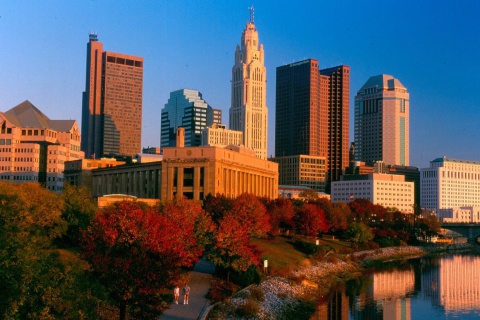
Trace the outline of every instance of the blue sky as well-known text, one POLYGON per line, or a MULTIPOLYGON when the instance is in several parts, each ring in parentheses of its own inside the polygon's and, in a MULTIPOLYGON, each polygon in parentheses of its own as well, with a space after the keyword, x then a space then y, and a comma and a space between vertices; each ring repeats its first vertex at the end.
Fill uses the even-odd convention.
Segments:
POLYGON ((118 1, 44 1, 0 0, 0 111, 5 111, 28 99, 52 119, 81 119, 81 96, 85 86, 86 45, 89 33, 96 32, 105 50, 141 56, 145 59, 144 70, 143 123, 142 146, 160 146, 160 113, 171 91, 186 88, 199 90, 210 105, 223 110, 223 122, 228 124, 228 110, 230 106, 230 82, 235 50, 249 16, 248 6, 255 6, 255 23, 265 50, 267 74, 267 106, 269 110, 269 131, 268 154, 274 154, 275 100, 275 69, 279 66, 308 58, 317 58, 321 68, 345 64, 351 67, 350 98, 350 140, 353 140, 353 100, 357 90, 372 76, 383 73, 390 74, 399 79, 410 92, 410 164, 421 167, 429 167, 429 161, 441 156, 480 161, 480 1, 429 1, 423 0, 389 1, 247 1, 118 1))

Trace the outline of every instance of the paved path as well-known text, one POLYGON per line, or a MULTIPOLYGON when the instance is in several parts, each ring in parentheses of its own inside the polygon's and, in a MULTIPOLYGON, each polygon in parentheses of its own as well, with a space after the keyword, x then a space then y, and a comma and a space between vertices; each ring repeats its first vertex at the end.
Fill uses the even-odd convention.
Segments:
POLYGON ((202 311, 209 301, 207 300, 206 296, 211 285, 212 275, 214 271, 214 265, 209 261, 202 259, 195 266, 190 276, 190 280, 189 285, 191 289, 189 299, 189 305, 183 305, 182 285, 180 285, 180 295, 179 304, 172 303, 170 307, 160 318, 160 320, 194 319, 195 320, 199 317, 202 311))

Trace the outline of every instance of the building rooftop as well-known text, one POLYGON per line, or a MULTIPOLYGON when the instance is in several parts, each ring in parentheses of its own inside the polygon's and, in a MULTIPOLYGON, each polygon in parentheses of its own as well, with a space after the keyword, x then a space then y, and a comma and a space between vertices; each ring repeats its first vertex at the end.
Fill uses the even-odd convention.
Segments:
POLYGON ((25 128, 43 128, 50 129, 54 130, 58 132, 66 132, 70 130, 74 124, 76 120, 51 120, 28 100, 25 101, 14 107, 4 113, 5 117, 13 124, 18 127, 25 128))
POLYGON ((388 89, 401 88, 406 89, 401 82, 397 79, 390 75, 384 74, 380 74, 382 75, 378 75, 370 77, 367 81, 361 88, 359 91, 363 91, 363 90, 368 88, 377 87, 381 89, 388 89))
POLYGON ((480 161, 464 160, 452 158, 448 158, 444 156, 444 157, 437 158, 429 162, 432 162, 430 163, 443 162, 453 162, 469 164, 476 164, 480 165, 480 161))

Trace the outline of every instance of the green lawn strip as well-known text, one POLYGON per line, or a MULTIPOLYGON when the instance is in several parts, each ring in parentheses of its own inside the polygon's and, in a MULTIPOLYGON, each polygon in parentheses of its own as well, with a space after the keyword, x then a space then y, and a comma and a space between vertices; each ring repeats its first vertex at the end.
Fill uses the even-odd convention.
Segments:
POLYGON ((262 253, 262 258, 268 260, 269 267, 282 268, 293 265, 297 265, 299 263, 303 260, 308 258, 307 255, 295 249, 293 245, 294 240, 281 237, 277 237, 273 239, 252 239, 252 243, 258 246, 258 247, 262 253))

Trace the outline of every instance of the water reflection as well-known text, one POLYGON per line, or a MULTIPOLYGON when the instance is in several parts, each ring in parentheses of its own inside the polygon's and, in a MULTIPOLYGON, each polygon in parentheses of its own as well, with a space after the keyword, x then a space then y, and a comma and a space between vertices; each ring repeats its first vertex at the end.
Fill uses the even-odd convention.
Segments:
POLYGON ((317 309, 311 319, 332 320, 374 320, 379 319, 392 320, 445 319, 478 319, 480 315, 480 257, 472 254, 454 255, 431 258, 416 259, 391 266, 388 270, 382 270, 350 281, 340 287, 335 288, 328 296, 320 298, 317 309))

